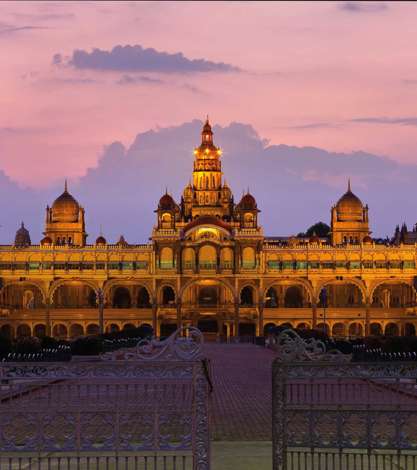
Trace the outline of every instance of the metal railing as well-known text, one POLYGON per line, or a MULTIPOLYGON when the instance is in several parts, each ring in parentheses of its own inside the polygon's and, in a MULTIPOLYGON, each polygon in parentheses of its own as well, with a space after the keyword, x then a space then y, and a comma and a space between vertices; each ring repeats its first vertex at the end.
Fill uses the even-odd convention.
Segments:
POLYGON ((8 388, 0 396, 0 468, 67 469, 91 468, 116 469, 139 468, 171 470, 210 470, 207 369, 202 362, 200 346, 195 340, 198 330, 190 328, 189 338, 181 338, 178 331, 164 341, 144 341, 135 348, 121 350, 104 355, 103 360, 60 363, 1 363, 0 368, 1 383, 8 383, 8 388))
POLYGON ((336 470, 417 469, 417 362, 347 362, 347 357, 340 354, 329 354, 315 344, 303 344, 297 340, 292 342, 288 340, 282 344, 273 366, 273 470, 317 469, 336 470))

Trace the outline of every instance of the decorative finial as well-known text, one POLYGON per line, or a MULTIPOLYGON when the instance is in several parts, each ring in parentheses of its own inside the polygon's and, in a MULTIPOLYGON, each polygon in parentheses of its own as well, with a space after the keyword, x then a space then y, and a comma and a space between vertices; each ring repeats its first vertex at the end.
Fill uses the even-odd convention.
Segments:
POLYGON ((24 228, 24 223, 22 220, 21 224, 21 228, 24 228))
POLYGON ((206 122, 208 125, 209 121, 209 116, 207 113, 206 118, 206 122))
POLYGON ((102 236, 103 235, 102 228, 102 224, 100 224, 100 230, 99 235, 102 236))
POLYGON ((67 178, 66 180, 65 178, 64 188, 64 192, 67 192, 68 190, 67 178))
POLYGON ((348 192, 351 192, 351 185, 350 176, 348 179, 348 192))

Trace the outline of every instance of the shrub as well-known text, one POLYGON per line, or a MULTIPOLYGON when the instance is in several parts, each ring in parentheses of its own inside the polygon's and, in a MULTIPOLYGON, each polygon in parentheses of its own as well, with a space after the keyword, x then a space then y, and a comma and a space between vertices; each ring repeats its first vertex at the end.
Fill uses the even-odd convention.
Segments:
POLYGON ((41 344, 40 340, 36 337, 23 337, 18 339, 15 345, 15 352, 21 354, 28 354, 37 353, 41 351, 41 344))
POLYGON ((97 355, 103 352, 103 341, 101 337, 95 336, 89 336, 85 337, 81 337, 77 339, 70 343, 71 347, 71 353, 74 355, 97 355))
POLYGON ((6 336, 0 334, 0 358, 7 356, 11 351, 12 353, 12 342, 10 338, 6 336))

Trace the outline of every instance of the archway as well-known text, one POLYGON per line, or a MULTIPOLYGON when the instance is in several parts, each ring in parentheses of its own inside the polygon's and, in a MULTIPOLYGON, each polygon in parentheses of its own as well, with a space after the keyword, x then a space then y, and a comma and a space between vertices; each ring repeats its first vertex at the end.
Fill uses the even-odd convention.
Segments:
POLYGON ((100 330, 99 327, 99 325, 94 323, 92 323, 87 326, 86 331, 87 335, 98 335, 100 330))
POLYGON ((388 336, 398 336, 399 334, 399 328, 397 324, 393 323, 388 323, 385 327, 385 335, 388 336))
POLYGON ((129 330, 134 329, 136 328, 134 324, 130 323, 127 323, 123 325, 123 330, 129 330))
POLYGON ((84 332, 84 329, 82 325, 78 324, 72 324, 70 327, 70 337, 72 338, 76 338, 80 336, 83 336, 84 332))
POLYGON ((416 329, 414 324, 410 323, 405 323, 404 330, 404 335, 407 336, 415 336, 416 334, 416 329))
POLYGON ((9 324, 5 324, 0 327, 0 334, 5 337, 11 339, 12 339, 13 335, 13 331, 11 325, 9 324))
POLYGON ((33 335, 39 338, 42 338, 46 336, 46 325, 44 324, 38 324, 34 326, 34 331, 33 335))
POLYGON ((96 308, 97 304, 95 291, 88 285, 78 281, 70 281, 57 287, 53 294, 53 298, 54 308, 96 308))
POLYGON ((300 323, 296 325, 298 326, 296 328, 300 330, 305 330, 309 329, 309 325, 307 323, 303 322, 300 323))
POLYGON ((374 336, 378 336, 382 335, 382 328, 380 324, 378 323, 371 323, 370 326, 370 335, 374 336))
POLYGON ((206 286, 202 285, 204 286, 199 286, 198 293, 198 301, 199 305, 204 307, 215 306, 218 304, 218 286, 206 286))
POLYGON ((361 324, 358 322, 354 322, 350 324, 349 327, 348 333, 350 337, 359 337, 363 336, 363 329, 362 324, 361 324))
MULTIPOLYGON (((351 308, 358 307, 363 305, 363 298, 362 293, 360 289, 357 285, 350 283, 343 283, 331 284, 331 283, 324 286, 324 288, 326 291, 326 299, 327 303, 326 307, 333 308, 351 308)), ((324 307, 322 300, 320 298, 318 305, 320 307, 324 307)))
POLYGON ((31 335, 31 329, 29 325, 25 324, 19 324, 16 331, 16 335, 19 339, 19 337, 30 337, 31 335))
POLYGON ((330 329, 329 325, 327 324, 322 323, 318 323, 315 328, 315 330, 319 331, 326 334, 327 335, 329 335, 330 329))
POLYGON ((285 308, 302 308, 303 306, 303 297, 302 288, 298 286, 291 286, 286 289, 284 300, 284 304, 285 308))
POLYGON ((113 308, 118 308, 123 309, 132 307, 131 306, 131 298, 130 293, 128 288, 124 287, 118 287, 114 290, 113 299, 113 308))
POLYGON ((405 283, 393 283, 387 282, 382 284, 381 284, 374 290, 372 298, 372 307, 389 308, 404 308, 409 306, 413 306, 415 298, 413 287, 405 283))
POLYGON ((338 337, 342 337, 345 336, 345 326, 343 323, 339 322, 337 323, 335 323, 332 328, 332 336, 338 337))
POLYGON ((59 323, 61 324, 55 324, 52 331, 54 337, 61 339, 63 339, 67 338, 68 334, 68 331, 66 326, 67 325, 59 323))
POLYGON ((144 287, 139 288, 137 303, 138 308, 151 308, 150 296, 149 295, 148 290, 144 287))
POLYGON ((175 304, 175 293, 172 287, 170 286, 164 286, 162 290, 162 305, 167 306, 174 306, 175 304))
POLYGON ((277 308, 278 306, 278 297, 276 289, 274 287, 270 287, 266 293, 265 300, 265 308, 277 308))
POLYGON ((264 336, 267 336, 268 334, 272 334, 276 326, 274 323, 268 323, 264 325, 264 336))
POLYGON ((120 328, 118 324, 112 323, 106 327, 106 332, 109 333, 115 333, 120 331, 120 328))
POLYGON ((42 308, 43 304, 43 295, 41 289, 37 286, 33 284, 23 283, 18 284, 9 284, 4 287, 1 296, 3 306, 15 309, 33 309, 42 308))
POLYGON ((250 286, 246 286, 241 290, 240 297, 240 305, 243 306, 253 306, 254 304, 254 291, 252 287, 250 286))

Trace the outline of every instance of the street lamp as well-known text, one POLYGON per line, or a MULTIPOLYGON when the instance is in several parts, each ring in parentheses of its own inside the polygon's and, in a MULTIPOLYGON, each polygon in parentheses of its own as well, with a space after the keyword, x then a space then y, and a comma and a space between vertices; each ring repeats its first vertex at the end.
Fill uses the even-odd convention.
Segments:
POLYGON ((321 303, 323 307, 323 333, 326 334, 326 316, 327 296, 327 289, 324 287, 323 287, 320 292, 319 298, 321 303))

